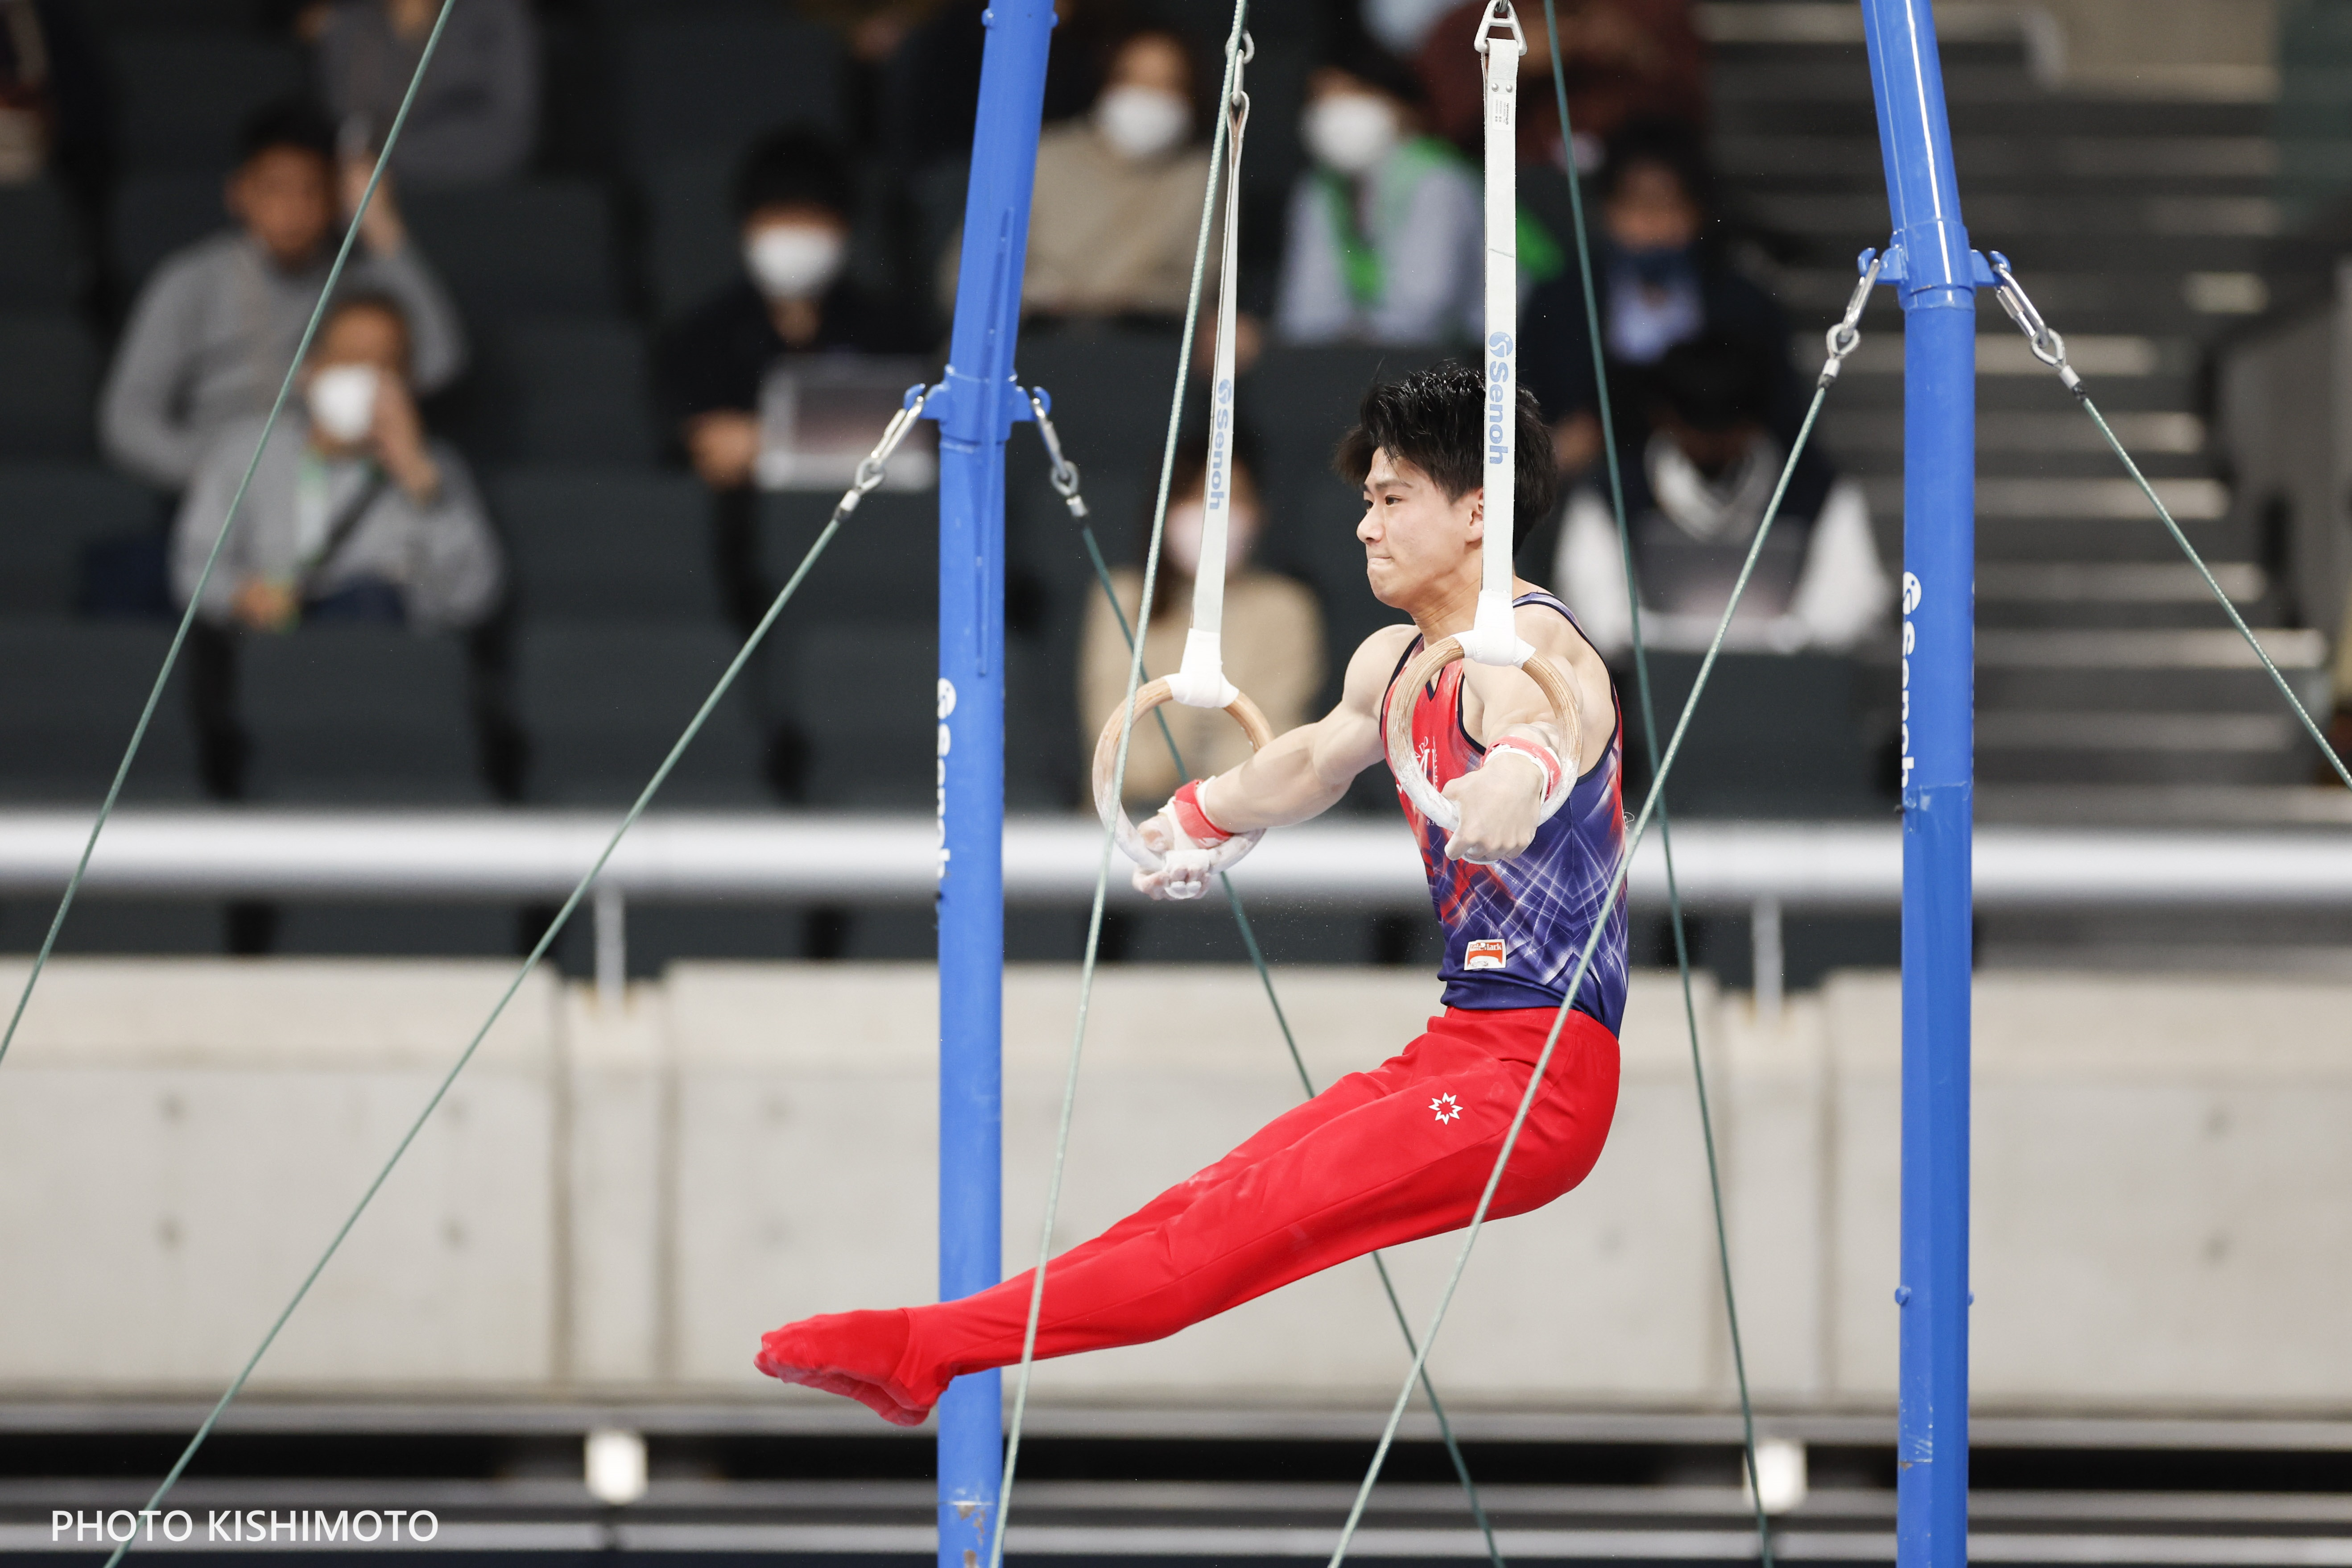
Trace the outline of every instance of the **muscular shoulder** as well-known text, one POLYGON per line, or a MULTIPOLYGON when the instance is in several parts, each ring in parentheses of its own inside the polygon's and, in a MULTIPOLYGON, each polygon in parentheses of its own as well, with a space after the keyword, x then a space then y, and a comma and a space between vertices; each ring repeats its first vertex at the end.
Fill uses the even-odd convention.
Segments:
POLYGON ((1350 658, 1344 679, 1342 705, 1369 714, 1377 712, 1383 693, 1418 632, 1410 622, 1382 627, 1365 639, 1350 658))

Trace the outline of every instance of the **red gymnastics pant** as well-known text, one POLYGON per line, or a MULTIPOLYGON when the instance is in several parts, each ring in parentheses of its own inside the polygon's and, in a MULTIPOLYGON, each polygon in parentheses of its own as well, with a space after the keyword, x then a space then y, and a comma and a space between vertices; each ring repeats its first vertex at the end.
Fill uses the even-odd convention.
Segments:
MULTIPOLYGON (((1549 1008, 1447 1012, 1397 1057, 1371 1070, 1349 1075, 1276 1120, 1223 1158, 1049 1264, 1034 1353, 1041 1359, 1157 1340, 1293 1281, 1369 1252, 1466 1226, 1485 1187, 1558 1010, 1549 1008)), ((894 1422, 919 1422, 953 1377, 1019 1361, 1029 1311, 1032 1273, 958 1300, 888 1312, 852 1312, 802 1321, 766 1336, 758 1365, 769 1374, 858 1398, 894 1422)), ((1597 1162, 1612 1118, 1619 1083, 1618 1041, 1589 1015, 1570 1011, 1555 1055, 1489 1211, 1496 1219, 1537 1209, 1579 1184, 1597 1162)))

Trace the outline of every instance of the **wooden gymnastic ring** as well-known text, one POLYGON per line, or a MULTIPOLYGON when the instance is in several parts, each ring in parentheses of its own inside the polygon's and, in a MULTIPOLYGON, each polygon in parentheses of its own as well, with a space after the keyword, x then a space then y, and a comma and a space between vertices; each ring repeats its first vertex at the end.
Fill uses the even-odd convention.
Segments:
MULTIPOLYGON (((1098 814, 1128 857, 1150 872, 1163 868, 1164 858, 1143 842, 1124 811, 1114 775, 1124 714, 1115 710, 1107 720, 1093 757, 1092 779, 1098 814)), ((1223 710, 1238 724, 1255 750, 1261 750, 1274 739, 1269 724, 1253 700, 1239 691, 1223 710)), ((1131 728, 1139 732, 1146 715, 1173 699, 1170 682, 1163 677, 1144 684, 1134 696, 1131 728)), ((1263 836, 1264 828, 1233 836, 1212 848, 1211 871, 1221 871, 1247 853, 1263 836)))
MULTIPOLYGON (((1390 702, 1384 741, 1390 767, 1407 795, 1426 818, 1451 832, 1459 827, 1459 813, 1454 803, 1440 794, 1423 770, 1412 742, 1412 721, 1423 690, 1445 667, 1465 657, 1458 637, 1448 637, 1423 651, 1399 678, 1390 702)), ((1565 803, 1575 784, 1582 745, 1573 686, 1560 668, 1540 653, 1532 653, 1520 668, 1538 687, 1549 700, 1564 743, 1560 784, 1543 803, 1538 823, 1548 821, 1565 803)))

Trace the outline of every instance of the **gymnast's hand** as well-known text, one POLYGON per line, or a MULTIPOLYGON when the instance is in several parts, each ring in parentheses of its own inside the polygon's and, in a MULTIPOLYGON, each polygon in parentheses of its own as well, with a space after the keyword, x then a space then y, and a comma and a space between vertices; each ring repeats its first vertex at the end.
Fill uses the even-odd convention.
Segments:
POLYGON ((1162 857, 1161 869, 1150 872, 1139 866, 1132 873, 1133 887, 1156 900, 1183 901, 1198 899, 1206 891, 1211 855, 1210 848, 1193 842, 1178 824, 1169 809, 1164 808, 1138 826, 1138 835, 1144 844, 1162 857))
POLYGON ((1491 752, 1483 766, 1446 784, 1441 793, 1458 808, 1461 821, 1444 848, 1449 858, 1486 864, 1520 855, 1532 841, 1538 827, 1547 778, 1544 770, 1524 752, 1498 748, 1491 752))

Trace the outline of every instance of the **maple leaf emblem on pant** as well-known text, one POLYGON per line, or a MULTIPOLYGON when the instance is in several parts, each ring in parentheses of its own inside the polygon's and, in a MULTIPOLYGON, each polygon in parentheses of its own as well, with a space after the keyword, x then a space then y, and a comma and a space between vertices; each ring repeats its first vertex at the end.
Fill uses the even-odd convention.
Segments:
POLYGON ((1449 1093, 1441 1095, 1430 1101, 1430 1108, 1435 1114, 1435 1120, 1441 1124, 1449 1122, 1461 1117, 1463 1111, 1454 1096, 1449 1093))

